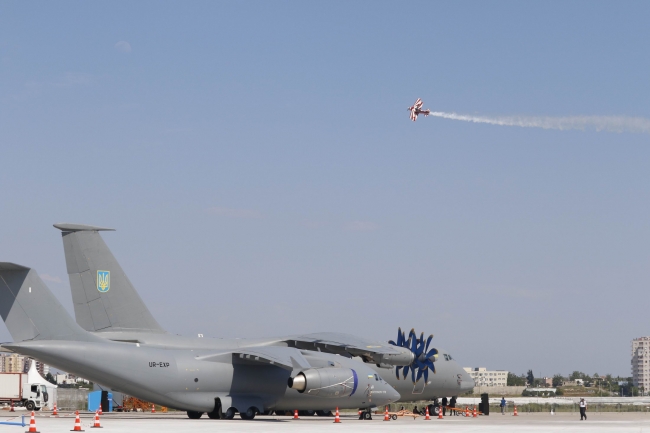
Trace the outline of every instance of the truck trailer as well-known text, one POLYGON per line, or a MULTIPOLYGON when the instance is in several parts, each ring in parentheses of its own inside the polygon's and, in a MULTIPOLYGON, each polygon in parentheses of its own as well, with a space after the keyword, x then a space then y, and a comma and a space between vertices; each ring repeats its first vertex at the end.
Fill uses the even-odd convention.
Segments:
POLYGON ((0 373, 0 403, 15 404, 24 406, 28 411, 39 410, 46 405, 48 399, 48 395, 46 386, 41 384, 32 384, 27 381, 28 375, 24 373, 0 373))

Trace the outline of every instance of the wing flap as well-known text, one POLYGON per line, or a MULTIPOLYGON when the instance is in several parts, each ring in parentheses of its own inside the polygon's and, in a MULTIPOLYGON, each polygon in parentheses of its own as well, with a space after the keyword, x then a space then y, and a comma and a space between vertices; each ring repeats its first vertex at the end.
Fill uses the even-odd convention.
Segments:
POLYGON ((212 354, 198 357, 198 360, 238 364, 257 365, 275 365, 290 371, 294 369, 305 369, 311 367, 309 363, 304 357, 298 349, 278 346, 254 346, 216 354, 212 354))

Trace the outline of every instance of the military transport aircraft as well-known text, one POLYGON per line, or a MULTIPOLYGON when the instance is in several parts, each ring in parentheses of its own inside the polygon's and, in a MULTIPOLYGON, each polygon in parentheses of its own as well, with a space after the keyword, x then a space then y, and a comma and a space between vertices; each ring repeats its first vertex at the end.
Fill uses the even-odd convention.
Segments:
POLYGON ((301 409, 327 411, 335 407, 369 409, 399 399, 398 389, 404 392, 401 401, 426 400, 444 396, 456 396, 472 388, 474 382, 445 352, 436 363, 436 355, 428 347, 431 340, 416 339, 413 331, 407 341, 403 333, 391 344, 380 343, 345 334, 323 333, 291 336, 279 338, 232 340, 183 337, 169 334, 157 324, 99 234, 104 228, 74 224, 55 224, 62 234, 77 323, 73 323, 65 311, 33 270, 15 264, 0 264, 0 312, 15 342, 3 346, 87 378, 110 389, 124 392, 157 403, 188 411, 188 417, 198 418, 206 411, 211 418, 232 418, 238 411, 243 419, 251 419, 259 412, 301 409), (403 377, 398 376, 404 366, 403 377))
MULTIPOLYGON (((150 346, 186 348, 216 348, 221 340, 210 338, 190 338, 168 334, 157 322, 151 314, 98 232, 114 230, 105 228, 76 224, 54 224, 61 231, 67 268, 70 281, 76 320, 81 327, 103 338, 118 341, 127 341, 150 346), (110 276, 109 286, 100 290, 101 274, 110 276)), ((425 340, 422 333, 418 339, 412 329, 408 337, 399 329, 397 340, 386 343, 367 340, 356 336, 338 333, 321 333, 264 339, 236 340, 241 346, 283 346, 352 358, 375 370, 378 381, 381 377, 400 393, 402 402, 411 401, 431 400, 445 396, 457 396, 473 388, 474 381, 452 358, 450 354, 430 346, 432 335, 425 340)))
POLYGON ((429 109, 423 110, 421 108, 423 104, 422 100, 419 97, 414 104, 414 105, 408 108, 410 112, 410 119, 415 122, 416 121, 419 114, 423 114, 424 116, 428 116, 430 115, 430 111, 429 109))

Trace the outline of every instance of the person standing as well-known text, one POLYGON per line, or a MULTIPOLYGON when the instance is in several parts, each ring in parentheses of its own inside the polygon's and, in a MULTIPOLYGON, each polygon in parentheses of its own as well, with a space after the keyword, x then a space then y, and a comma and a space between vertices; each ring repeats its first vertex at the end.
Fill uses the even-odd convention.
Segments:
POLYGON ((504 396, 503 395, 500 404, 501 411, 502 415, 505 415, 506 403, 506 401, 504 396))
POLYGON ((443 416, 447 415, 446 414, 446 410, 448 402, 448 401, 447 397, 443 397, 442 400, 442 406, 443 416))
POLYGON ((587 420, 586 410, 587 406, 586 402, 583 397, 582 399, 581 397, 579 404, 580 409, 581 421, 584 419, 585 420, 587 420))

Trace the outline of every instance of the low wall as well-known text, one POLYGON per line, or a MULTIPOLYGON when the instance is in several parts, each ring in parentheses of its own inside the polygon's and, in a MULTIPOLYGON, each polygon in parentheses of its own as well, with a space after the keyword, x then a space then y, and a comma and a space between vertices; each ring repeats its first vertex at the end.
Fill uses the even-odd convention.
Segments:
POLYGON ((87 410, 87 397, 90 390, 71 388, 57 388, 57 393, 56 401, 58 410, 68 411, 69 410, 87 410))
POLYGON ((488 393, 491 397, 495 397, 503 395, 507 396, 511 396, 516 395, 520 396, 526 388, 525 386, 482 386, 478 387, 473 387, 473 395, 479 395, 483 393, 488 393))

